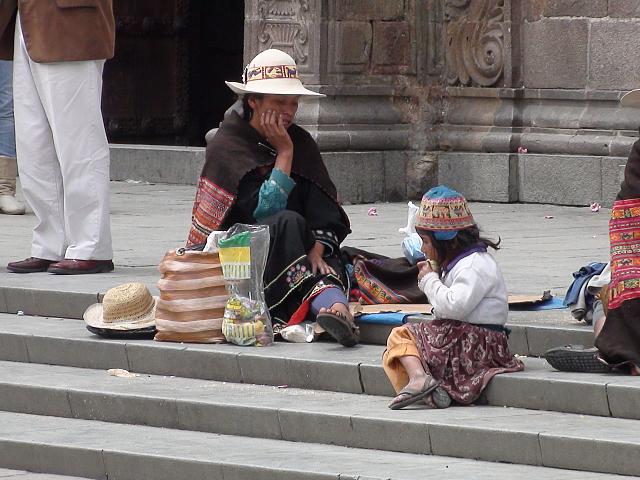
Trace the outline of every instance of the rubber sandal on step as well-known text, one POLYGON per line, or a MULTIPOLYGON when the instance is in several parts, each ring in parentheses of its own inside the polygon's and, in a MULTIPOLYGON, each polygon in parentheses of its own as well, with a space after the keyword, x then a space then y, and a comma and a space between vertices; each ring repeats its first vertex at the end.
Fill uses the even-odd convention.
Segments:
POLYGON ((327 311, 323 313, 319 313, 316 320, 318 324, 323 329, 337 341, 342 345, 348 347, 352 347, 359 343, 359 328, 347 319, 344 315, 327 311))

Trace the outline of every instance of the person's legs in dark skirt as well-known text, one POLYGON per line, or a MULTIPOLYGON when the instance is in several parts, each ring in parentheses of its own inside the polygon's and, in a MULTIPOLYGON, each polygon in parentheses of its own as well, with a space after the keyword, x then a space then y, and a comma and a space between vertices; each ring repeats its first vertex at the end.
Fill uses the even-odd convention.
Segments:
POLYGON ((262 220, 261 223, 269 226, 270 232, 269 254, 265 271, 266 299, 270 307, 277 305, 276 319, 286 322, 320 281, 329 282, 328 286, 311 301, 312 313, 317 315, 318 322, 328 333, 345 346, 353 346, 359 342, 358 331, 353 322, 353 318, 348 309, 348 300, 339 287, 331 288, 330 282, 327 276, 313 273, 311 266, 306 256, 316 241, 304 218, 295 211, 284 210, 262 220))

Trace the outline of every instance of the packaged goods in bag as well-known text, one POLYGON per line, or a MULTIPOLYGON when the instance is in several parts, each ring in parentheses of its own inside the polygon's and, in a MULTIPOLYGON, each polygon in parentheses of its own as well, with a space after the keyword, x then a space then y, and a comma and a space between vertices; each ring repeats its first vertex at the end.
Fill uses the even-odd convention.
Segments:
POLYGON ((226 303, 222 327, 223 333, 228 342, 244 346, 265 346, 273 343, 273 332, 271 320, 264 296, 263 276, 269 247, 269 231, 267 226, 236 224, 216 239, 224 278, 228 284, 229 298, 226 303))
POLYGON ((271 343, 267 330, 267 319, 268 313, 263 303, 253 300, 249 298, 236 295, 232 295, 229 299, 226 305, 223 323, 223 333, 228 342, 240 345, 267 345, 271 343))
POLYGON ((217 240, 224 277, 228 280, 237 280, 250 279, 251 275, 251 241, 252 233, 249 231, 234 234, 229 238, 217 240))

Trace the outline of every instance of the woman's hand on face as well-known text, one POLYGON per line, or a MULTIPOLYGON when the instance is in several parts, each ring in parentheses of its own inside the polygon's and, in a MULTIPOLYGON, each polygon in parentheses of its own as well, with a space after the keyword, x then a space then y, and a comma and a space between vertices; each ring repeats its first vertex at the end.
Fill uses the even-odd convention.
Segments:
POLYGON ((311 264, 313 274, 319 273, 324 275, 329 274, 337 275, 336 274, 335 270, 324 261, 323 256, 324 250, 324 246, 321 242, 317 242, 312 248, 306 256, 311 264))
POLYGON ((429 273, 433 272, 435 270, 433 270, 430 262, 428 261, 422 261, 417 263, 417 266, 419 270, 418 273, 418 281, 422 280, 423 277, 429 273))
POLYGON ((266 134, 266 138, 269 142, 278 152, 278 154, 286 153, 293 154, 293 143, 285 127, 282 115, 273 110, 264 111, 260 120, 260 124, 266 134))

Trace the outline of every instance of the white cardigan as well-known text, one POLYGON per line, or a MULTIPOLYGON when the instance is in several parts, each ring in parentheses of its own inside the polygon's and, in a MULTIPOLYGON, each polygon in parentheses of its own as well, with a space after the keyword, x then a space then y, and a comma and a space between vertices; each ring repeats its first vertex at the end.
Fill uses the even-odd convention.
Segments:
POLYGON ((475 324, 493 324, 504 325, 507 319, 508 311, 508 302, 506 286, 501 272, 492 255, 486 252, 475 252, 460 260, 441 280, 436 272, 431 272, 423 277, 418 283, 419 288, 424 292, 434 309, 434 316, 439 319, 449 319, 462 321, 475 324))

